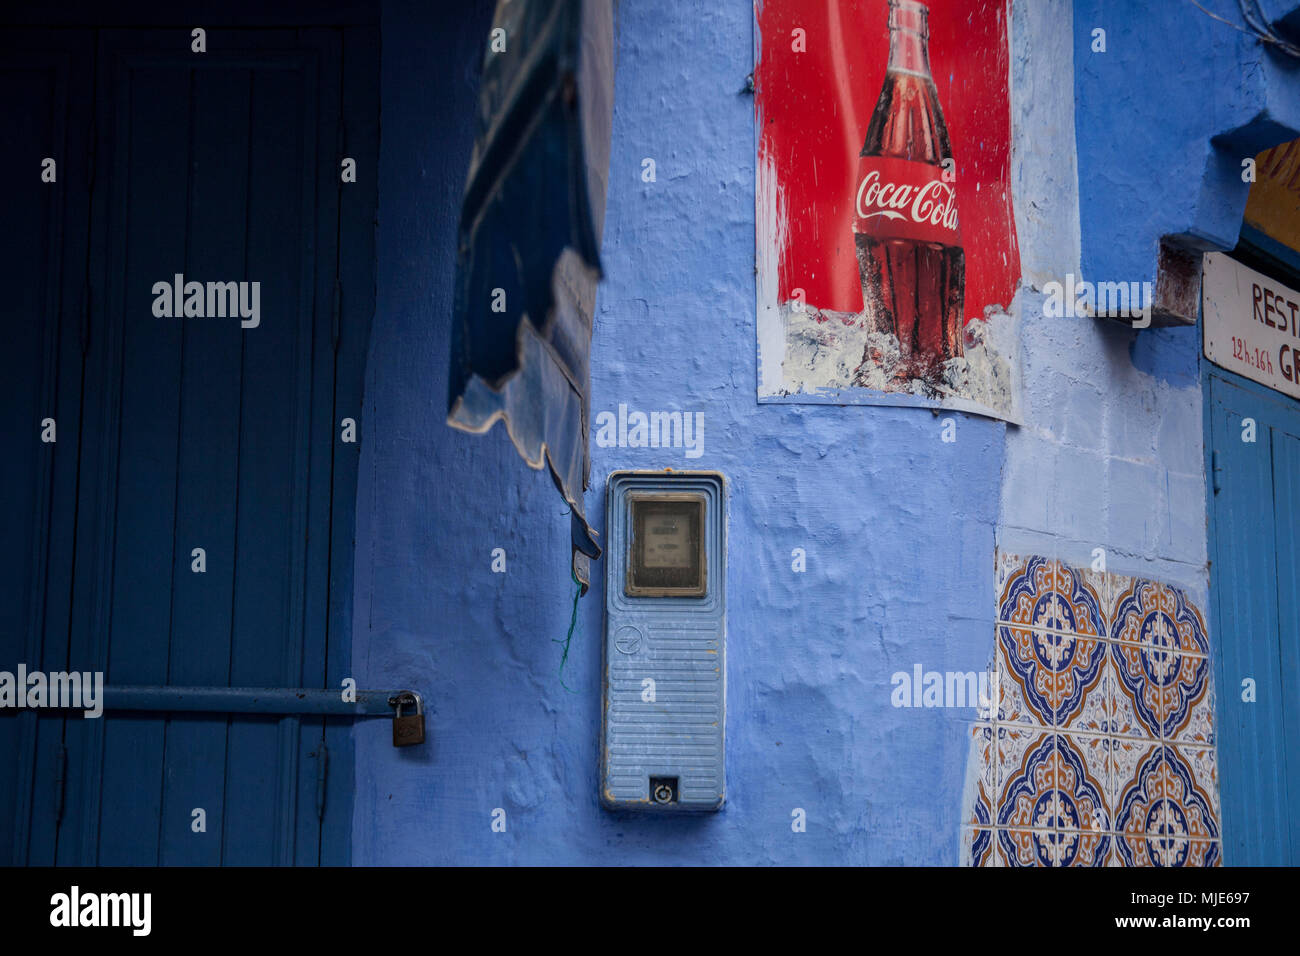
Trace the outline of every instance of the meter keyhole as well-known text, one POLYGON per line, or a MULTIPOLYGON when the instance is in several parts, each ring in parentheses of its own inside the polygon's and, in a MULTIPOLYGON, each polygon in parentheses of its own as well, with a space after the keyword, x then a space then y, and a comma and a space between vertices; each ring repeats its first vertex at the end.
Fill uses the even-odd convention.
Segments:
POLYGON ((666 805, 676 803, 678 798, 678 777, 651 777, 649 781, 651 797, 656 804, 666 805))

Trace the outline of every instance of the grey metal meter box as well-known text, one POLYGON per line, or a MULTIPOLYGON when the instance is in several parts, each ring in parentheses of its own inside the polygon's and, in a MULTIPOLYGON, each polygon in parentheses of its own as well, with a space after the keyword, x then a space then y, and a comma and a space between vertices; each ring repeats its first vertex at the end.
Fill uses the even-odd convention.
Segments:
POLYGON ((619 472, 610 475, 607 487, 607 531, 601 781, 601 801, 608 808, 674 811, 712 811, 722 807, 725 796, 725 597, 726 505, 724 476, 711 472, 619 472))

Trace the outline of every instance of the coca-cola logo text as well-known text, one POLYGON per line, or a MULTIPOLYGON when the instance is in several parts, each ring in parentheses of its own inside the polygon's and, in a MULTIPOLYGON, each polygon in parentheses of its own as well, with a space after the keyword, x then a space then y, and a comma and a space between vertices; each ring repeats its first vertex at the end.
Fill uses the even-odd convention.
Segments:
POLYGON ((956 192, 953 186, 936 179, 921 185, 900 184, 880 181, 880 170, 871 170, 864 176, 858 190, 856 204, 858 216, 863 220, 881 217, 892 220, 905 218, 904 209, 915 223, 941 227, 953 231, 957 230, 956 192))

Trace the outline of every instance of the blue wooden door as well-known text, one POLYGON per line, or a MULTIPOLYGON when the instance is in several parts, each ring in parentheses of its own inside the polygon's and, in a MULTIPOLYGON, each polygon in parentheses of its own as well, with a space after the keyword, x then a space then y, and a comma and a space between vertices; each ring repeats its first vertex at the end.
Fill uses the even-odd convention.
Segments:
MULTIPOLYGON (((0 151, 0 187, 4 194, 5 227, 0 233, 0 337, 0 444, 5 452, 0 474, 0 577, 5 597, 0 602, 0 670, 14 674, 19 663, 44 671, 66 669, 80 407, 81 343, 89 204, 90 96, 94 38, 88 31, 0 31, 0 109, 8 145, 0 151), (45 601, 45 594, 62 595, 62 600, 45 601)), ((52 847, 58 811, 56 787, 61 771, 63 720, 39 718, 35 711, 0 711, 0 864, 25 862, 29 841, 52 847)))
MULTIPOLYGON (((240 687, 339 687, 349 662, 351 540, 357 445, 340 441, 340 420, 358 418, 368 315, 363 297, 343 295, 348 273, 347 228, 373 220, 373 188, 345 196, 338 172, 349 134, 344 103, 355 113, 356 156, 372 156, 373 35, 333 29, 208 31, 200 54, 187 30, 99 30, 84 61, 95 65, 80 96, 95 107, 83 160, 94 172, 80 235, 89 237, 76 274, 86 293, 77 381, 61 383, 80 415, 60 428, 77 480, 51 508, 74 516, 58 578, 41 583, 46 614, 41 637, 75 670, 104 671, 108 684, 240 687), (346 41, 359 53, 348 76, 343 68, 346 41), (182 288, 180 299, 158 293, 163 284, 182 288)), ((98 720, 40 717, 33 743, 14 731, 26 782, 27 809, 11 796, 13 858, 19 862, 97 864, 345 864, 349 856, 351 768, 348 723, 319 717, 111 712, 98 720), (37 759, 43 735, 51 737, 47 768, 37 759)))
POLYGON ((1212 369, 1207 379, 1210 434, 1211 576, 1217 650, 1218 748, 1225 862, 1231 865, 1300 864, 1300 485, 1300 409, 1298 403, 1231 374, 1212 369))

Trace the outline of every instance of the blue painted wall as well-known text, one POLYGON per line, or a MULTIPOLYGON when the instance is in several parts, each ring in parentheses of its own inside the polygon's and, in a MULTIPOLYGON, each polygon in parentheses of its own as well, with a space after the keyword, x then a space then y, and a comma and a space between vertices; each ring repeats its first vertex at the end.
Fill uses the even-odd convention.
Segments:
POLYGON ((622 4, 617 18, 616 97, 609 195, 593 351, 593 410, 694 410, 704 414, 704 455, 691 461, 679 450, 594 448, 588 511, 603 528, 605 478, 615 468, 710 468, 726 473, 730 485, 728 803, 723 813, 699 819, 645 819, 606 813, 597 801, 603 563, 596 563, 594 590, 582 600, 564 688, 557 671, 573 593, 568 571, 568 521, 548 477, 525 468, 499 427, 486 437, 468 437, 443 425, 455 219, 472 137, 472 96, 490 11, 484 2, 456 14, 397 0, 384 4, 378 294, 363 421, 354 663, 360 686, 416 685, 427 694, 429 746, 394 752, 382 722, 357 727, 355 863, 955 862, 970 710, 894 709, 889 675, 919 662, 927 669, 983 670, 989 651, 994 538, 1004 425, 957 414, 958 442, 940 441, 941 417, 909 409, 761 406, 755 402, 753 98, 740 92, 752 67, 752 5, 622 4), (508 573, 491 574, 491 550, 506 549, 508 573), (657 183, 640 181, 644 157, 656 159, 657 183), (791 832, 792 809, 807 811, 807 833, 791 832), (792 572, 792 549, 807 550, 807 573, 792 572), (491 831, 493 809, 506 810, 508 831, 491 831))
POLYGON ((1026 281, 1012 309, 1022 325, 1025 413, 1023 428, 956 414, 957 442, 940 441, 944 414, 876 407, 761 405, 755 403, 753 99, 741 92, 753 64, 752 3, 619 4, 612 162, 592 360, 592 411, 693 411, 704 414, 704 455, 691 459, 675 449, 593 448, 587 512, 603 530, 605 477, 618 468, 716 468, 730 479, 727 809, 702 819, 641 818, 602 811, 597 799, 603 563, 593 565, 593 591, 581 602, 564 687, 557 669, 572 606, 567 517, 548 477, 521 464, 500 427, 483 438, 457 433, 443 424, 455 224, 472 137, 474 87, 492 5, 481 0, 449 13, 409 0, 384 2, 378 294, 363 420, 354 663, 361 686, 415 685, 427 694, 429 745, 395 752, 383 723, 358 726, 353 858, 358 863, 956 863, 972 709, 894 709, 889 676, 899 670, 981 671, 992 654, 994 545, 1086 563, 1103 546, 1112 572, 1141 573, 1189 587, 1205 606, 1205 497, 1197 329, 1133 332, 1091 320, 1045 320, 1042 284, 1072 272, 1090 279, 1153 280, 1159 235, 1233 240, 1245 195, 1215 161, 1214 135, 1240 150, 1290 122, 1295 88, 1282 65, 1185 3, 1140 8, 1099 0, 1048 0, 1014 7, 1015 204, 1026 281), (1150 44, 1171 35, 1188 61, 1206 63, 1210 93, 1167 79, 1150 44), (1093 22, 1108 28, 1108 54, 1089 52, 1093 22), (491 573, 492 549, 506 549, 507 573, 491 573), (807 811, 807 833, 791 832, 792 809, 807 811), (806 549, 807 572, 792 571, 792 549, 806 549), (642 182, 642 159, 655 159, 657 182, 642 182), (494 809, 506 810, 507 832, 491 831, 494 809))
MULTIPOLYGON (((1127 0, 1075 0, 1073 40, 1080 201, 1085 276, 1095 281, 1154 280, 1159 236, 1180 235, 1202 248, 1235 246, 1250 185, 1241 179, 1241 161, 1300 134, 1300 63, 1274 52, 1230 24, 1243 25, 1238 0, 1201 0, 1202 10, 1187 2, 1132 3, 1127 0), (1105 52, 1093 52, 1093 30, 1105 30, 1105 52), (1171 68, 1169 56, 1176 56, 1179 68, 1171 68), (1205 10, 1229 22, 1214 20, 1205 10)), ((1294 2, 1263 0, 1267 14, 1280 17, 1294 2)))
MULTIPOLYGON (((1199 327, 1130 331, 1110 322, 1043 318, 1043 283, 1072 275, 1092 281, 1155 281, 1160 238, 1173 235, 1194 248, 1232 248, 1236 244, 1249 185, 1241 179, 1241 160, 1300 133, 1300 89, 1296 64, 1186 3, 1134 4, 1103 0, 1055 0, 1015 7, 1012 108, 1016 118, 1015 201, 1026 283, 1019 300, 1024 362, 1025 427, 1009 430, 999 526, 999 546, 1087 563, 1098 546, 1106 550, 1109 569, 1182 584, 1203 600, 1208 592, 1199 327), (1195 70, 1172 70, 1152 49, 1172 49, 1195 70), (1093 48, 1104 30, 1105 52, 1093 48)), ((1233 23, 1242 22, 1236 0, 1214 0, 1201 5, 1233 23)))

